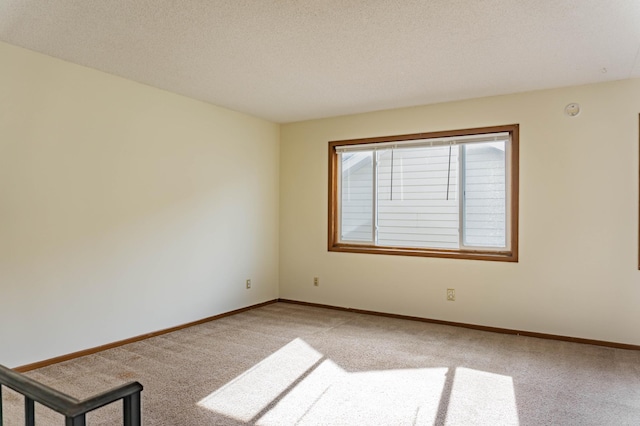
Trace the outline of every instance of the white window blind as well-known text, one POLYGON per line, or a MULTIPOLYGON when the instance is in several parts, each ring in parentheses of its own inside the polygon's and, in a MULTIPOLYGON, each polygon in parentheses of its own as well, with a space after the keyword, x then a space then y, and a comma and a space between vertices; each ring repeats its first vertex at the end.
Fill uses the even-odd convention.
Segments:
POLYGON ((509 140, 509 133, 495 133, 486 135, 338 146, 336 150, 339 156, 339 189, 340 193, 339 234, 341 242, 389 247, 403 247, 453 249, 472 247, 500 250, 507 247, 507 152, 509 140))

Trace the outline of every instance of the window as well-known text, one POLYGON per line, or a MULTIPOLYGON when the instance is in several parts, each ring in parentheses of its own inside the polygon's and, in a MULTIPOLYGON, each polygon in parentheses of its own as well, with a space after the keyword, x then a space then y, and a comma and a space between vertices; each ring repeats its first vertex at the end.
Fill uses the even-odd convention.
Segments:
POLYGON ((335 251, 508 261, 517 262, 518 204, 518 124, 495 127, 329 142, 329 251, 335 251))

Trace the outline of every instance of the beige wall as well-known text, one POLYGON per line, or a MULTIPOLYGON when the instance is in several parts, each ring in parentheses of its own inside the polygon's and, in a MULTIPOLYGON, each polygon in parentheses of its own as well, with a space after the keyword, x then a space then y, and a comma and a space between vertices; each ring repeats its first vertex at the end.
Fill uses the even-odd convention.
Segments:
POLYGON ((638 160, 638 113, 640 109, 640 79, 373 113, 278 126, 274 124, 0 43, 0 365, 17 366, 161 329, 278 297, 469 323, 634 344, 639 344, 640 274, 637 270, 638 160), (520 199, 520 263, 505 263, 327 252, 327 141, 334 140, 513 123, 521 124, 520 199), (580 102, 584 112, 570 119, 561 112, 568 102, 580 102), (445 302, 445 288, 456 288, 457 302, 445 302), (244 289, 244 279, 252 278, 253 289, 244 289), (320 276, 320 287, 313 287, 313 276, 320 276))
POLYGON ((281 128, 280 165, 280 297, 290 299, 467 323, 640 345, 640 273, 637 269, 638 223, 638 116, 640 109, 640 79, 481 99, 288 124, 281 128), (327 141, 507 124, 520 123, 520 262, 512 263, 327 252, 327 141), (564 106, 571 102, 581 103, 582 113, 573 119, 563 114, 564 106), (445 301, 445 288, 456 288, 456 302, 445 301), (320 287, 313 287, 313 276, 320 277, 320 287))
POLYGON ((13 367, 151 332, 278 297, 278 208, 279 126, 268 122, 0 43, 0 364, 13 367), (245 278, 252 278, 253 289, 244 289, 245 278))

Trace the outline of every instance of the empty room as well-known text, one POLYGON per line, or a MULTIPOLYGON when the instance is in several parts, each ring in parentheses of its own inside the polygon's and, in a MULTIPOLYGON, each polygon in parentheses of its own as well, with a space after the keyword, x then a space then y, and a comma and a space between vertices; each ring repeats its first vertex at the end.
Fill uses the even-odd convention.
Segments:
POLYGON ((312 0, 5 1, 0 2, 0 425, 635 425, 640 424, 640 263, 639 248, 640 2, 633 0, 458 0, 454 1, 312 0))

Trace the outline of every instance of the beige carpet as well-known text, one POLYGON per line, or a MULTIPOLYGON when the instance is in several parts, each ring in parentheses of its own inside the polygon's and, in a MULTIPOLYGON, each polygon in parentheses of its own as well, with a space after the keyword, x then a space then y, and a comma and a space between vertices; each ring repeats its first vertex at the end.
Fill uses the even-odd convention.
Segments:
MULTIPOLYGON (((30 372, 30 376, 80 399, 134 379, 143 383, 143 424, 149 425, 502 425, 640 425, 640 352, 507 335, 281 303, 277 303, 194 327, 30 372)), ((22 399, 5 389, 5 426, 23 424, 22 399)), ((88 425, 121 425, 121 404, 100 409, 88 417, 88 425)), ((37 408, 36 425, 64 425, 63 418, 42 407, 37 408)))

